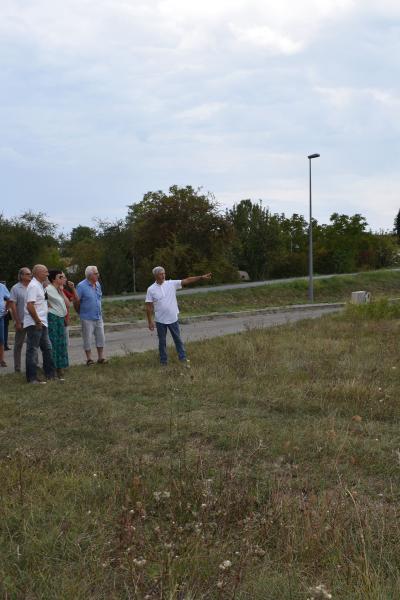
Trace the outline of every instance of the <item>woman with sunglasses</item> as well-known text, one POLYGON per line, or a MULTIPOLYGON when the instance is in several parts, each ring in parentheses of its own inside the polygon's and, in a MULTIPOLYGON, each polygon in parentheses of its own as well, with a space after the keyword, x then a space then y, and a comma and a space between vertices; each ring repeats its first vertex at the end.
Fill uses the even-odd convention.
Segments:
POLYGON ((64 370, 69 366, 68 353, 68 343, 65 325, 65 320, 67 313, 67 307, 66 302, 69 302, 64 295, 63 290, 66 278, 62 271, 53 269, 49 271, 49 279, 50 283, 46 288, 49 312, 48 313, 48 331, 52 346, 53 361, 55 366, 58 378, 64 381, 64 370))

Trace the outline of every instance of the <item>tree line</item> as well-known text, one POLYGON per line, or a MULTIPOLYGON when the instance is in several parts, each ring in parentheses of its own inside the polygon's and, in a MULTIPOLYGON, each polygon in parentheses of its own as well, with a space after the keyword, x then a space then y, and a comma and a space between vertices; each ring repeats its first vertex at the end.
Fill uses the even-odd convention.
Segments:
MULTIPOLYGON (((83 278, 85 267, 89 264, 97 265, 100 271, 105 292, 111 294, 145 289, 152 281, 151 268, 156 265, 163 265, 172 279, 212 270, 214 283, 238 281, 238 270, 246 271, 252 280, 306 275, 308 267, 308 224, 304 217, 297 214, 287 217, 283 214, 272 213, 260 203, 245 198, 225 212, 221 211, 213 195, 189 186, 184 187, 172 186, 167 192, 159 191, 146 193, 141 201, 128 206, 126 218, 114 221, 97 221, 94 227, 80 225, 74 228, 68 236, 57 234, 57 226, 50 222, 45 214, 29 211, 9 220, 0 215, 0 278, 13 283, 20 266, 42 263, 68 271, 71 278, 77 280, 83 278)), ((372 232, 362 214, 348 215, 333 213, 328 224, 320 224, 313 219, 314 271, 321 274, 340 273, 393 266, 398 259, 400 232, 400 210, 392 233, 372 232)))

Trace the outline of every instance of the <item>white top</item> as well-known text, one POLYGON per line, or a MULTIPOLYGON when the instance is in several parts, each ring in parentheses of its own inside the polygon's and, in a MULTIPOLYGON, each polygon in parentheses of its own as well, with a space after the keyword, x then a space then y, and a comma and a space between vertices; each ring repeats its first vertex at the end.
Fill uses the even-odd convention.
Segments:
POLYGON ((43 285, 34 277, 29 284, 27 288, 26 298, 24 308, 24 320, 23 324, 24 328, 31 326, 36 324, 27 309, 27 302, 34 302, 34 305, 39 318, 44 326, 48 327, 48 308, 45 296, 43 285))
POLYGON ((49 284, 46 289, 48 298, 48 311, 54 315, 58 317, 65 317, 67 313, 66 305, 63 293, 58 291, 56 287, 52 284, 49 284))
POLYGON ((152 302, 154 306, 155 317, 155 321, 160 323, 167 324, 175 323, 178 319, 179 311, 176 296, 176 291, 182 288, 181 280, 168 280, 160 284, 156 282, 148 288, 145 302, 152 302))

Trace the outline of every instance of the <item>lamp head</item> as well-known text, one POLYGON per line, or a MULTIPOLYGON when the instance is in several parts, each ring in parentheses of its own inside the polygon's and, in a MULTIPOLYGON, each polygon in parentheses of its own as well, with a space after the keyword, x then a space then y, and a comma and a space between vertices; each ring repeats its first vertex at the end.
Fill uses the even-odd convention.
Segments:
POLYGON ((320 154, 316 153, 314 154, 308 155, 308 159, 312 159, 320 157, 320 154))

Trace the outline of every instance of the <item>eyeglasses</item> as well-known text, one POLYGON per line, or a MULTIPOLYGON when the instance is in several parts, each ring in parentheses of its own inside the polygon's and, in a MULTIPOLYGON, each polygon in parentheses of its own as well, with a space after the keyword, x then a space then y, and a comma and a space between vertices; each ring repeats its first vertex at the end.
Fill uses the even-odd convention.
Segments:
POLYGON ((57 278, 61 279, 65 279, 67 277, 64 275, 60 274, 56 276, 58 277, 57 278))

